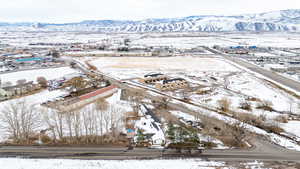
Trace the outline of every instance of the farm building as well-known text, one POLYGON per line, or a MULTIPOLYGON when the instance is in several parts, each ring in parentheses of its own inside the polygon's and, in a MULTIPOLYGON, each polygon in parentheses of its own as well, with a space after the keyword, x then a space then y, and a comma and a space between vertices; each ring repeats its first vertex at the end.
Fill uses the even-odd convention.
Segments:
POLYGON ((185 79, 181 78, 175 78, 173 79, 163 80, 162 84, 160 83, 156 84, 156 87, 161 90, 174 90, 188 87, 188 83, 185 79))
POLYGON ((55 108, 62 112, 72 111, 89 104, 97 100, 98 99, 107 97, 117 92, 118 90, 117 86, 113 85, 109 85, 111 86, 104 87, 88 93, 82 95, 77 97, 73 97, 68 99, 63 99, 62 101, 54 103, 48 104, 50 105, 44 105, 46 106, 55 108))
POLYGON ((143 80, 142 78, 142 82, 147 83, 153 83, 164 80, 167 80, 167 76, 160 73, 152 73, 145 75, 143 80))

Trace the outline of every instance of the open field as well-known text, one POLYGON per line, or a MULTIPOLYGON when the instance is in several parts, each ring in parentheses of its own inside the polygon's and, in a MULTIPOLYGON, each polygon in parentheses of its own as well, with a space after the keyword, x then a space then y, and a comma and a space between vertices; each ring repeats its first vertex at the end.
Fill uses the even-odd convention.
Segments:
POLYGON ((101 71, 108 74, 120 79, 124 79, 131 78, 140 77, 147 73, 153 72, 172 73, 180 73, 185 74, 201 72, 235 72, 240 70, 225 62, 220 58, 210 58, 188 57, 170 57, 162 58, 156 57, 152 58, 144 57, 110 57, 108 58, 96 58, 90 62, 94 65, 101 71))
POLYGON ((0 74, 0 78, 2 82, 2 83, 9 82, 13 83, 14 84, 19 80, 24 79, 27 81, 36 81, 38 77, 44 77, 48 80, 51 80, 57 78, 62 77, 65 75, 73 73, 74 73, 78 72, 68 67, 63 67, 59 68, 43 69, 37 69, 31 70, 21 71, 10 73, 0 74))

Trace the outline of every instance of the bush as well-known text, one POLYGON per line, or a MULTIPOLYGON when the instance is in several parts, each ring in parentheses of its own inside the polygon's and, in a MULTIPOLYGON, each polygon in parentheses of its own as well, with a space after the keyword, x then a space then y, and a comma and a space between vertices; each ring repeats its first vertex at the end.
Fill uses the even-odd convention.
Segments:
POLYGON ((247 101, 243 101, 245 102, 241 102, 239 107, 242 109, 250 111, 251 109, 252 111, 251 103, 247 101))
POLYGON ((267 111, 273 111, 275 110, 271 107, 273 106, 272 102, 268 101, 263 101, 258 103, 256 108, 259 109, 261 109, 267 111))
POLYGON ((225 112, 229 111, 230 105, 231 105, 231 101, 229 99, 225 98, 224 98, 220 100, 219 99, 218 103, 220 110, 224 111, 225 112))
POLYGON ((264 122, 266 121, 266 117, 262 115, 261 115, 258 117, 254 115, 247 113, 237 113, 239 114, 235 114, 235 118, 243 122, 257 127, 266 130, 267 132, 280 133, 284 131, 282 128, 281 128, 276 124, 271 124, 264 122))
POLYGON ((237 113, 239 114, 235 114, 235 118, 236 118, 243 122, 256 126, 261 126, 262 122, 263 124, 263 119, 252 114, 246 113, 237 113))
POLYGON ((265 126, 264 124, 264 129, 268 131, 269 132, 271 132, 279 134, 285 131, 280 127, 277 125, 272 125, 274 124, 270 125, 266 124, 265 126))
POLYGON ((47 81, 45 77, 38 77, 37 80, 38 84, 40 84, 40 86, 45 88, 49 85, 47 85, 47 81))
POLYGON ((281 123, 288 123, 288 117, 284 115, 281 115, 276 117, 275 116, 274 120, 281 123))
POLYGON ((245 99, 248 101, 254 101, 257 102, 255 101, 259 102, 262 101, 258 98, 253 97, 249 97, 245 99))
POLYGON ((42 135, 41 138, 42 143, 47 144, 52 142, 52 139, 47 135, 42 135))
POLYGON ((217 147, 217 144, 212 142, 200 142, 203 144, 204 148, 206 148, 210 149, 214 147, 217 147))

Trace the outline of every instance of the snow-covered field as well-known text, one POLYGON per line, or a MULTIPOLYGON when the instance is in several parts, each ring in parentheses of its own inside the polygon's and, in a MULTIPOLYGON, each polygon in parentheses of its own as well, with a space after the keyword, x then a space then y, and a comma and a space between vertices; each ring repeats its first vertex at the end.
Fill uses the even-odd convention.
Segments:
POLYGON ((184 74, 199 72, 214 72, 225 71, 229 72, 234 71, 239 71, 238 69, 219 58, 206 58, 192 57, 186 56, 188 57, 168 57, 164 58, 148 57, 113 57, 105 58, 107 57, 100 58, 96 58, 90 63, 97 67, 101 71, 117 78, 122 79, 141 77, 146 74, 150 72, 159 72, 166 73, 164 72, 177 73, 186 73, 184 74))
POLYGON ((263 82, 263 81, 256 78, 246 73, 242 73, 244 74, 240 74, 230 77, 229 80, 230 81, 229 88, 237 92, 263 100, 267 101, 271 101, 273 105, 273 108, 279 111, 288 111, 292 110, 293 112, 297 112, 298 107, 297 103, 300 101, 295 98, 291 97, 287 94, 279 91, 279 90, 268 85, 263 82))
POLYGON ((188 159, 166 160, 124 160, 120 161, 90 160, 75 160, 53 159, 30 159, 8 158, 1 158, 0 163, 1 169, 121 169, 141 169, 139 168, 148 169, 168 169, 166 168, 175 169, 228 169, 233 169, 242 167, 245 168, 261 169, 265 168, 264 163, 255 161, 254 162, 240 163, 235 164, 237 165, 232 166, 220 161, 207 161, 200 159, 188 159))
POLYGON ((208 46, 218 45, 223 46, 250 45, 262 46, 283 47, 294 47, 296 48, 300 45, 299 34, 283 33, 285 32, 275 33, 260 33, 256 34, 252 33, 247 34, 245 33, 233 33, 229 34, 221 33, 207 33, 203 32, 199 33, 191 33, 190 35, 186 33, 167 33, 162 35, 154 33, 149 33, 145 35, 141 34, 111 34, 85 33, 61 32, 40 32, 36 33, 26 32, 0 32, 3 37, 1 41, 3 43, 18 46, 28 46, 29 43, 35 43, 39 42, 48 43, 92 43, 90 44, 102 43, 102 40, 107 40, 111 41, 112 39, 117 40, 124 38, 124 37, 132 39, 132 45, 136 45, 157 46, 161 45, 166 46, 171 46, 181 48, 191 48, 203 45, 208 46), (185 34, 188 37, 184 37, 185 34))
MULTIPOLYGON (((198 80, 206 80, 210 77, 215 77, 218 81, 213 83, 219 83, 220 85, 224 85, 226 76, 228 82, 226 82, 229 89, 239 94, 235 95, 231 93, 227 94, 222 91, 218 91, 218 95, 210 95, 211 99, 216 101, 212 103, 215 106, 217 101, 223 97, 230 97, 235 108, 239 106, 239 102, 245 98, 237 95, 254 97, 264 101, 271 101, 274 109, 278 111, 291 111, 296 112, 298 108, 299 99, 298 100, 279 90, 254 77, 248 73, 242 71, 219 58, 208 58, 186 57, 151 58, 143 57, 144 58, 128 57, 116 57, 118 58, 111 57, 95 58, 91 63, 96 66, 99 70, 112 76, 121 79, 140 78, 144 75, 150 72, 158 72, 165 73, 174 77, 181 77, 186 79, 190 82, 197 83, 202 83, 198 80), (230 75, 231 72, 235 74, 230 75)), ((206 84, 211 85, 213 84, 207 82, 206 84)), ((194 98, 199 100, 199 97, 194 98)))
POLYGON ((170 46, 178 48, 191 48, 203 45, 209 46, 218 45, 223 45, 225 44, 229 46, 233 46, 238 45, 238 43, 227 41, 219 38, 214 36, 208 36, 206 37, 182 37, 170 38, 166 37, 158 38, 151 38, 141 39, 134 41, 133 40, 133 44, 139 44, 150 46, 170 46))
POLYGON ((16 46, 27 46, 31 43, 36 43, 40 42, 47 43, 65 43, 84 42, 82 43, 96 42, 100 41, 104 39, 109 37, 107 35, 103 34, 89 34, 73 33, 57 32, 53 33, 49 32, 45 33, 41 32, 37 33, 19 32, 18 33, 8 32, 0 32, 0 35, 5 35, 2 37, 6 37, 7 38, 2 38, 1 42, 4 43, 16 46))
POLYGON ((25 81, 36 81, 38 77, 44 77, 48 80, 49 80, 61 77, 68 74, 77 72, 77 71, 68 67, 62 67, 60 68, 56 68, 42 69, 38 69, 22 71, 10 73, 0 74, 0 78, 2 82, 2 83, 9 82, 13 83, 14 85, 18 80, 25 79, 27 80, 25 81))
POLYGON ((277 47, 293 47, 297 48, 300 45, 299 36, 298 34, 281 33, 247 34, 229 34, 225 35, 211 33, 206 36, 200 37, 175 37, 177 38, 162 37, 158 38, 158 37, 153 38, 153 37, 146 38, 133 41, 134 44, 141 44, 159 46, 157 45, 173 46, 181 48, 189 48, 203 45, 208 46, 218 45, 225 46, 248 45, 252 45, 268 47, 268 46, 277 47))

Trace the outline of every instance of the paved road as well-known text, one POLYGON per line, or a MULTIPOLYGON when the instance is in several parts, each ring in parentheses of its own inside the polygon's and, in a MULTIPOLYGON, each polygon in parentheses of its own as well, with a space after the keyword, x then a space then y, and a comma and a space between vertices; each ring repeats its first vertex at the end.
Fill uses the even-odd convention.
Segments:
POLYGON ((290 79, 278 74, 262 68, 253 64, 247 62, 243 60, 236 57, 231 57, 220 52, 207 47, 204 48, 208 50, 210 50, 209 51, 222 56, 226 59, 235 63, 252 71, 260 74, 264 76, 277 82, 278 83, 288 87, 298 92, 300 92, 300 82, 290 79))
POLYGON ((163 158, 167 159, 172 158, 202 158, 206 160, 234 161, 251 161, 255 160, 266 161, 287 161, 300 162, 300 152, 295 152, 290 150, 274 148, 272 144, 268 142, 261 140, 256 140, 256 144, 255 148, 248 150, 235 149, 231 150, 204 150, 202 154, 194 153, 196 154, 191 155, 186 152, 182 154, 174 150, 151 149, 143 148, 136 148, 132 150, 128 150, 124 147, 58 147, 36 146, 2 146, 0 149, 0 157, 12 157, 35 158, 51 158, 74 159, 86 159, 109 160, 143 159, 159 159, 163 158))

